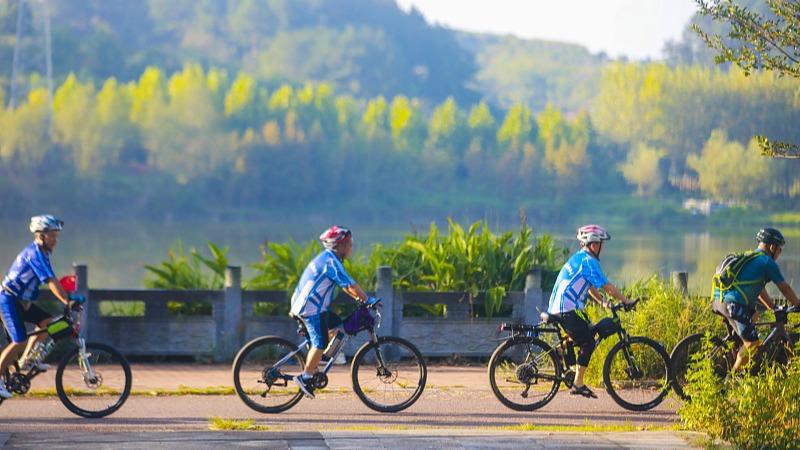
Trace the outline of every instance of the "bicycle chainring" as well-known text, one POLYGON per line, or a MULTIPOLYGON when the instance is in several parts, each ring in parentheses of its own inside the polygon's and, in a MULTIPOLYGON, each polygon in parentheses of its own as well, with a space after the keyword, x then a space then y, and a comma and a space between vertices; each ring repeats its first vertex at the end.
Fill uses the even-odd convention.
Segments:
POLYGON ((30 379, 26 376, 22 374, 14 372, 16 373, 11 374, 6 382, 8 389, 17 394, 21 395, 25 394, 29 391, 30 387, 30 379))
POLYGON ((323 389, 327 386, 328 382, 328 378, 326 374, 321 372, 316 372, 313 376, 312 381, 315 389, 323 389))

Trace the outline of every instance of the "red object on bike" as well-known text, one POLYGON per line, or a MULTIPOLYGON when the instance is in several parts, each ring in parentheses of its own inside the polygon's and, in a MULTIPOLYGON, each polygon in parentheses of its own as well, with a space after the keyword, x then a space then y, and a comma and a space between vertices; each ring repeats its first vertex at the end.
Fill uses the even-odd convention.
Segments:
POLYGON ((75 275, 68 275, 63 277, 59 281, 64 290, 70 293, 77 291, 77 279, 75 275))

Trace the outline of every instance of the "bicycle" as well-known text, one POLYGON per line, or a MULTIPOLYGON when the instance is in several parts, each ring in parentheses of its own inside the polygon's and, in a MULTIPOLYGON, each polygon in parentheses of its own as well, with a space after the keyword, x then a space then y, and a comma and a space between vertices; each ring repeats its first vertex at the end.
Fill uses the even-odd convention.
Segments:
MULTIPOLYGON (((496 348, 489 361, 488 374, 492 391, 499 401, 509 408, 518 411, 532 411, 543 407, 554 398, 562 383, 568 388, 573 386, 575 372, 569 367, 574 364, 574 355, 571 341, 558 323, 558 318, 543 312, 538 325, 512 324, 501 324, 501 331, 511 331, 510 336, 496 348), (555 348, 539 337, 544 334, 554 334, 558 341, 555 348)), ((615 334, 619 337, 619 341, 610 350, 603 365, 603 379, 607 392, 616 403, 628 410, 637 411, 649 410, 660 404, 668 393, 671 379, 669 357, 661 344, 649 338, 641 336, 629 336, 621 324, 618 313, 622 308, 629 312, 639 300, 629 304, 616 304, 611 306, 612 317, 604 319, 593 327, 598 336, 596 344, 615 334)))
MULTIPOLYGON (((111 346, 95 342, 87 342, 79 335, 80 325, 80 308, 72 309, 67 305, 64 309, 63 314, 54 318, 46 328, 27 333, 28 337, 48 333, 40 353, 32 358, 33 362, 30 368, 22 368, 18 359, 4 372, 7 388, 14 393, 24 396, 30 389, 32 379, 47 370, 40 370, 37 363, 44 361, 57 342, 71 340, 76 345, 64 354, 56 368, 55 381, 56 392, 60 400, 69 411, 84 418, 100 418, 112 414, 124 404, 130 394, 132 378, 130 366, 124 356, 111 346)), ((3 326, 5 337, 11 341, 7 332, 3 326)))
MULTIPOLYGON (((752 372, 756 373, 764 363, 774 362, 786 366, 793 355, 794 344, 800 341, 800 333, 790 333, 787 329, 792 331, 800 328, 800 324, 788 324, 788 315, 800 312, 800 307, 782 308, 774 309, 775 321, 758 322, 753 325, 757 327, 770 327, 771 331, 763 341, 753 359, 752 372)), ((696 333, 686 337, 679 342, 672 351, 670 357, 673 375, 673 389, 678 396, 685 400, 690 400, 684 389, 686 385, 686 375, 697 354, 702 351, 705 333, 696 333)), ((707 357, 712 360, 716 374, 721 380, 729 373, 733 366, 742 343, 741 338, 736 334, 731 326, 721 313, 714 312, 723 318, 726 328, 726 333, 725 337, 714 336, 710 337, 712 346, 707 357)))
MULTIPOLYGON (((351 364, 351 378, 354 392, 364 404, 375 411, 393 413, 406 409, 416 402, 423 392, 426 383, 427 371, 426 365, 419 351, 412 343, 399 337, 387 336, 378 337, 376 333, 381 324, 381 314, 378 304, 369 307, 361 305, 343 321, 345 330, 343 341, 333 354, 327 355, 328 359, 322 370, 315 373, 311 383, 316 390, 325 388, 328 383, 328 374, 337 356, 344 351, 345 344, 362 331, 369 332, 369 340, 356 351, 351 364)), ((303 321, 296 317, 298 332, 305 339, 298 345, 278 336, 263 336, 250 341, 239 351, 234 360, 232 368, 235 390, 246 406, 263 413, 279 413, 290 409, 302 399, 303 394, 293 381, 293 377, 303 371, 305 362, 303 349, 310 350, 310 343, 303 321)))

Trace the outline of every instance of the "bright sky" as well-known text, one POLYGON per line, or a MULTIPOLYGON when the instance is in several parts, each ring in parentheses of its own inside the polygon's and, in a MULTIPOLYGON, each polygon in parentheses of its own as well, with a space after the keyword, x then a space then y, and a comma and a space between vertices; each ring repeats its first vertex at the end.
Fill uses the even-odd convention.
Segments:
POLYGON ((671 39, 679 39, 686 24, 696 10, 695 0, 396 0, 405 11, 415 6, 431 22, 462 30, 515 35, 526 38, 535 38, 576 43, 586 46, 593 52, 603 51, 613 57, 624 55, 632 59, 661 58, 664 43, 671 39))

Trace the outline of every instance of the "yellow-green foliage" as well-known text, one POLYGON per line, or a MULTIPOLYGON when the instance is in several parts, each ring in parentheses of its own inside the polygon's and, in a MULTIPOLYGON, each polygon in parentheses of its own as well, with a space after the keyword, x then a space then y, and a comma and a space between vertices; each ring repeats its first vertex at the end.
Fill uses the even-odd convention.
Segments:
POLYGON ((678 411, 684 424, 689 428, 707 433, 711 439, 722 439, 741 449, 796 449, 800 438, 800 359, 795 358, 787 368, 769 367, 754 375, 743 373, 721 380, 715 375, 711 360, 707 358, 697 358, 687 375, 688 384, 685 390, 693 401, 684 403, 678 411))

